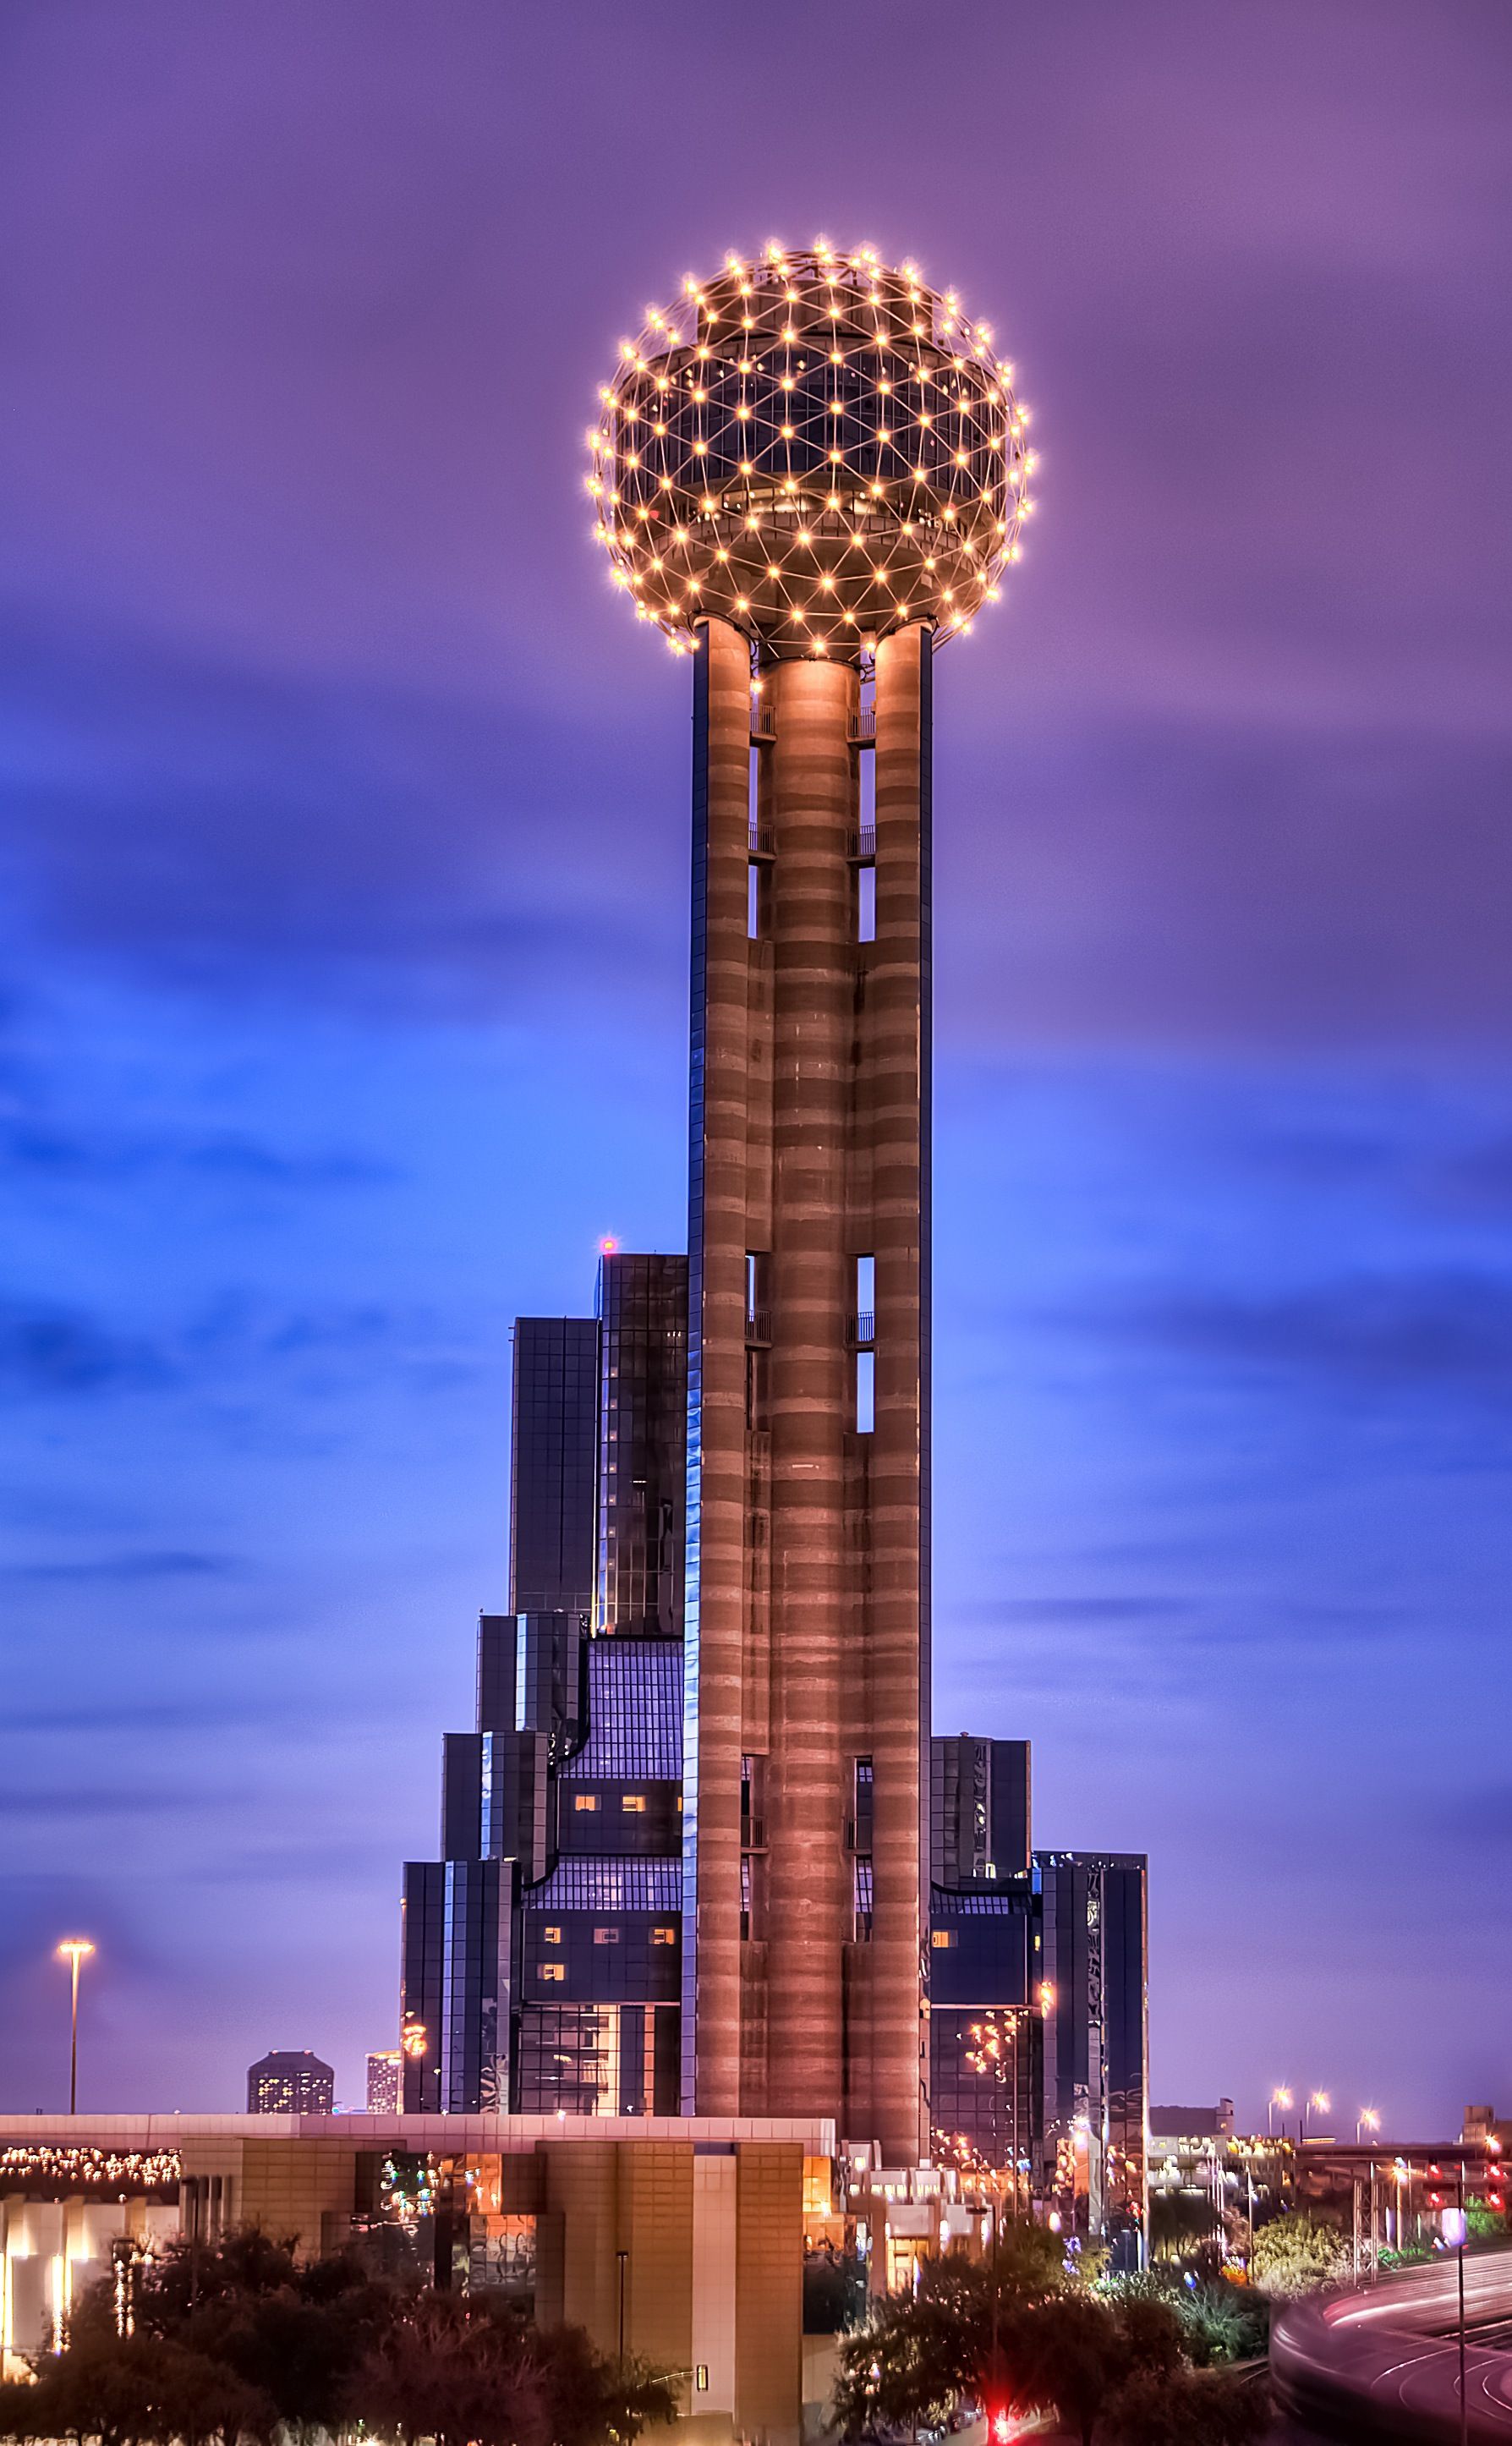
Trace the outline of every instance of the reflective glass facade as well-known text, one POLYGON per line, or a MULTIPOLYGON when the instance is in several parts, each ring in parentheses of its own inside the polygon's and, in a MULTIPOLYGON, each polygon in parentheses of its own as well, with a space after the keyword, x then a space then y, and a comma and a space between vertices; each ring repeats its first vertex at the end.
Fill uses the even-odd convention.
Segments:
POLYGON ((682 1255, 614 1254, 602 1260, 599 1282, 600 1383, 595 1628, 600 1631, 681 1640, 687 1379, 688 1260, 682 1255))
POLYGON ((1059 2210, 1068 2230, 1111 2243, 1119 2266, 1139 2265, 1148 2223, 1146 2184, 1148 2066, 1146 1862, 1142 1855, 1030 1852, 1029 1745, 962 1736, 931 1743, 931 1827, 934 1873, 929 1953, 931 2121, 937 2141, 955 2157, 1007 2168, 1017 2153, 1028 2196, 1059 2210))
POLYGON ((593 1603, 599 1342, 597 1323, 588 1318, 520 1318, 514 1331, 511 1490, 510 1605, 513 1612, 589 1612, 593 1603))
POLYGON ((520 1320, 515 1336, 513 1585, 520 1609, 479 1621, 477 1731, 443 1741, 442 1860, 406 1868, 403 1951, 405 2109, 663 2113, 677 2111, 681 1942, 682 1652, 680 1623, 686 1384, 686 1261, 613 1255, 600 1269, 600 1320, 520 1320), (598 1552, 598 1626, 577 1573, 579 1559, 598 1552))
POLYGON ((1145 2230, 1147 2219, 1148 2006, 1147 1862, 1142 1855, 1051 1853, 1036 1854, 1043 1898, 1043 1958, 1056 2002, 1047 2021, 1044 2075, 1047 2150, 1055 2152, 1058 2190, 1067 2194, 1076 2229, 1116 2237, 1145 2230))

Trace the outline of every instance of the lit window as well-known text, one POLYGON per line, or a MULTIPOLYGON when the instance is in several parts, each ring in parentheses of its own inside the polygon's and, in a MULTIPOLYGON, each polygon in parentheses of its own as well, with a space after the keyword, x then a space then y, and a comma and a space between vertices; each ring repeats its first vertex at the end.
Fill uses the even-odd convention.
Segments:
POLYGON ((596 1946, 615 1945, 621 1941, 621 1930, 616 1927, 596 1927, 593 1932, 593 1941, 596 1946))
POLYGON ((589 1813, 597 1811, 599 1805, 598 1795, 589 1793, 579 1793, 574 1796, 574 1810, 579 1813, 589 1813))
POLYGON ((559 1963, 543 1963, 538 1966, 538 1975, 543 1982, 551 1983, 564 1983, 566 1975, 565 1966, 559 1963))
POLYGON ((560 1947, 562 1940, 562 1931, 560 1927, 545 1927, 542 1931, 543 1942, 549 1945, 560 1947))
POLYGON ((645 1814, 647 1805, 645 1796, 642 1794, 627 1794, 621 1797, 622 1813, 639 1815, 645 1814))
POLYGON ((931 1931, 931 1948, 936 1949, 952 1949, 956 1942, 955 1930, 938 1929, 931 1931))
POLYGON ((677 1939, 677 1929, 673 1927, 657 1927, 652 1929, 651 1938, 653 1946, 665 1947, 675 1946, 677 1939))

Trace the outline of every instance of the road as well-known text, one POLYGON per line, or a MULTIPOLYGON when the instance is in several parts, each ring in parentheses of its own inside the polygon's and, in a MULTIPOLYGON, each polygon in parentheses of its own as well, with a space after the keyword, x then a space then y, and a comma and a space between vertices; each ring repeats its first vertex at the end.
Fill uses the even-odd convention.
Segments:
MULTIPOLYGON (((1353 2435, 1455 2442, 1461 2436, 1456 2263, 1451 2256, 1357 2291, 1310 2298, 1279 2314, 1272 2332, 1272 2377, 1282 2410, 1291 2419, 1346 2426, 1353 2435)), ((1474 2253, 1465 2261, 1467 2433, 1473 2446, 1512 2445, 1512 2250, 1474 2253)))

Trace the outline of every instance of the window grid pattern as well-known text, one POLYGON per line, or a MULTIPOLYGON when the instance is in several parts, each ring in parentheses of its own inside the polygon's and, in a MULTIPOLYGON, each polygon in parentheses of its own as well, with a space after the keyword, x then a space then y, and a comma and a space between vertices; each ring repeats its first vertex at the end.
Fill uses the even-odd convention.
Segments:
POLYGON ((599 1328, 594 1318, 520 1318, 515 1325, 511 1481, 510 1610, 513 1612, 588 1611, 592 1602, 599 1328))
POLYGON ((599 1283, 600 1352, 596 1628, 618 1634, 681 1636, 682 1605, 681 1560, 686 1493, 686 1432, 688 1260, 681 1255, 613 1254, 602 1259, 599 1283))
POLYGON ((616 1639, 592 1641, 588 1647, 588 1737, 582 1750, 562 1770, 563 1782, 622 1780, 637 1783, 680 1778, 682 1765, 683 1678, 681 1646, 663 1640, 616 1639))
POLYGON ((561 1910, 641 1911, 675 1915, 681 1913, 682 1899, 681 1863, 677 1859, 648 1859, 579 1856, 562 1858, 551 1874, 529 1897, 532 1910, 547 1914, 561 1910))

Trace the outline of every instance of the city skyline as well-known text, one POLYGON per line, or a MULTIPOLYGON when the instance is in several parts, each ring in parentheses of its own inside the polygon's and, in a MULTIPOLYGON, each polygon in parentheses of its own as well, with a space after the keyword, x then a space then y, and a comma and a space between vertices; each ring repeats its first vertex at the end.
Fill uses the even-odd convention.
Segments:
MULTIPOLYGON (((17 1272, 4 1326, 13 1739, 0 1966, 15 2031, 8 2105, 55 2093, 67 2015, 53 1943, 88 1929, 80 2094, 93 2107, 141 2098, 170 2033, 168 2104, 230 2099, 266 2029, 295 2031, 342 2070, 391 2040, 393 1860, 433 1846, 436 1730, 466 1712, 465 1617, 502 1594, 509 1317, 581 1308, 596 1241, 681 1246, 686 689, 601 594, 576 485, 581 433, 625 301, 688 269, 681 208, 572 196, 615 112, 570 39, 527 65, 583 111, 559 166, 521 124, 505 190, 496 119, 469 98, 503 66, 481 10, 417 63, 398 18, 344 101, 356 21, 331 11, 296 97, 278 79, 275 36, 234 38, 243 144, 214 164, 185 137, 187 99, 219 124, 231 73, 161 8, 107 73, 36 10, 10 36, 29 110, 6 173, 35 209, 29 294, 57 308, 13 358, 17 423, 47 479, 14 513, 18 688, 4 711, 18 866, 9 1073, 17 1272), (538 191, 558 222, 531 384, 506 369, 508 223, 538 191), (111 368, 115 413, 55 410, 84 349, 111 368), (594 1085, 596 1049, 630 1015, 619 1097, 594 1085), (61 137, 117 128, 94 184, 61 137), (155 144, 197 214, 176 217, 144 168, 155 144), (439 1691, 420 1715, 403 1675, 420 1641, 439 1691), (406 116, 418 70, 449 140, 406 116), (255 164, 283 129, 288 177, 265 191, 255 164)), ((1388 9, 1367 60, 1338 12, 1255 11, 1286 44, 1172 9, 1140 87, 1165 145, 1102 116, 1136 67, 1110 11, 975 37, 1005 85, 943 191, 901 212, 871 161, 888 107, 876 60, 824 163, 737 128, 699 253, 815 230, 897 248, 991 304, 1044 421, 1043 519, 1018 601, 940 661, 939 906, 937 1723, 1034 1738, 1044 1834, 1151 1853, 1155 2095, 1234 2094, 1253 2122, 1277 2080, 1379 2101, 1392 2125, 1454 2129, 1466 2097, 1495 2094, 1496 1914, 1482 1870, 1508 1823, 1499 1763, 1465 1728, 1504 1699, 1507 1115, 1497 694, 1505 608, 1489 544, 1502 338, 1484 322, 1497 242, 1479 190, 1507 57, 1493 17, 1467 8, 1433 29, 1388 9), (1419 2012, 1402 2017, 1401 1918, 1435 1930, 1419 2012), (1406 519, 1388 481, 1432 436, 1431 512, 1406 519), (1355 97, 1341 129, 1306 95, 1341 76, 1355 97)), ((728 55, 708 36, 691 53, 714 91, 728 55)))

